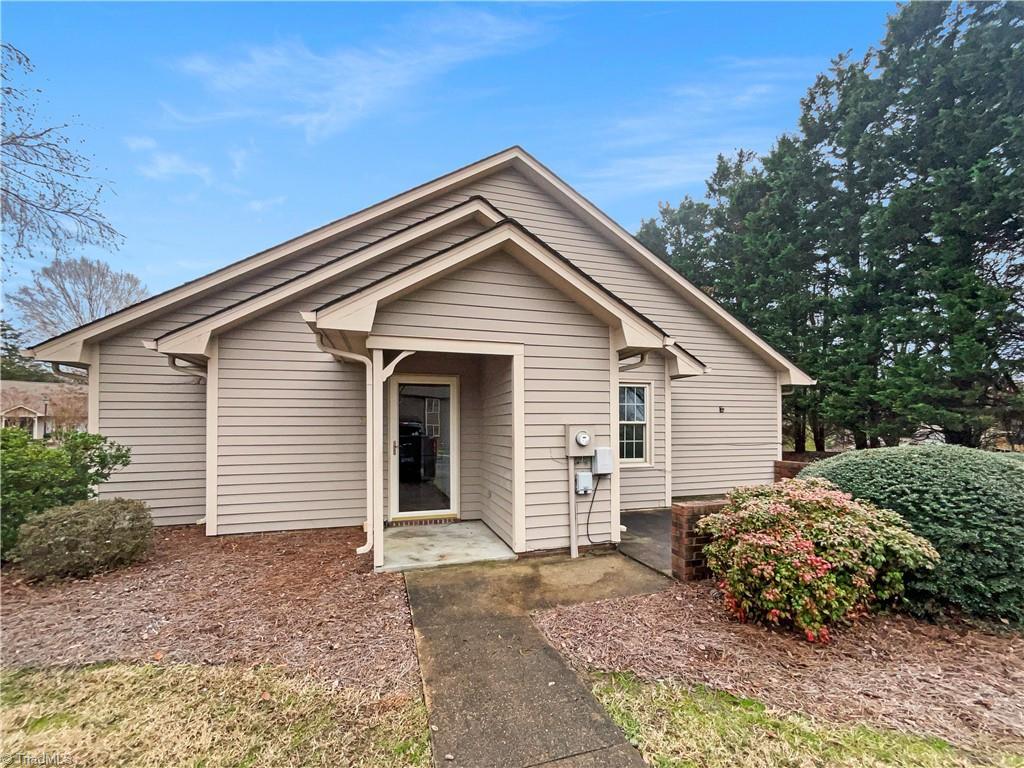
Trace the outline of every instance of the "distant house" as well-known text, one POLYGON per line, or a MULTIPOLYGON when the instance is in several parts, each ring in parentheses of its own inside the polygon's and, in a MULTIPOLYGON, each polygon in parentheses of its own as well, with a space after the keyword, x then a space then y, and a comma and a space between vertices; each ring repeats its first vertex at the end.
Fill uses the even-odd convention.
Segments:
POLYGON ((159 525, 203 522, 209 535, 364 524, 376 567, 384 567, 387 528, 440 521, 479 520, 515 553, 619 541, 621 510, 664 507, 676 496, 718 494, 737 486, 770 482, 779 456, 783 390, 814 381, 529 154, 515 146, 30 349, 34 358, 89 368, 89 427, 132 448, 132 464, 112 477, 101 492, 145 500, 159 525))
POLYGON ((0 385, 0 413, 4 427, 18 427, 24 429, 37 438, 42 438, 57 430, 65 429, 84 430, 88 427, 88 385, 56 382, 14 381, 3 381, 0 385))

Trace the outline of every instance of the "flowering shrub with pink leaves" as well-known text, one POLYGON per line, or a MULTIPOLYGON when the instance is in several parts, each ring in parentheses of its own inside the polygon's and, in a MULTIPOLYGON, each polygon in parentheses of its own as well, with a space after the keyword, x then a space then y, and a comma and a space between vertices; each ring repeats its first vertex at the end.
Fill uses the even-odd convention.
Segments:
POLYGON ((773 625, 792 626, 804 633, 809 641, 828 642, 829 626, 878 607, 898 606, 903 596, 905 573, 934 567, 939 555, 925 539, 912 534, 899 514, 856 500, 827 481, 796 479, 770 485, 737 489, 729 495, 729 506, 720 513, 707 516, 698 523, 699 531, 714 538, 704 551, 711 571, 719 578, 728 609, 742 621, 751 620, 773 625))

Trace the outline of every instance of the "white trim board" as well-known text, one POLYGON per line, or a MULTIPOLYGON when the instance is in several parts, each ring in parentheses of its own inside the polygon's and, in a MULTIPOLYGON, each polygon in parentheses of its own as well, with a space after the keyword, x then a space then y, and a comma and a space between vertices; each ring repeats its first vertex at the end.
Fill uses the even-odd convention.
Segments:
POLYGON ((407 248, 471 220, 476 220, 490 227, 502 219, 500 212, 481 198, 471 199, 416 224, 394 233, 287 281, 273 288, 158 338, 156 348, 160 353, 204 356, 211 336, 224 332, 259 315, 272 310, 306 293, 317 289, 374 261, 407 248))
MULTIPOLYGON (((500 251, 509 254, 611 327, 615 333, 615 350, 661 350, 674 341, 650 321, 590 281, 513 222, 505 222, 446 250, 310 312, 302 312, 303 319, 318 330, 356 336, 371 334, 378 307, 443 277, 479 259, 500 251)), ((689 362, 688 375, 702 375, 704 368, 689 362)))

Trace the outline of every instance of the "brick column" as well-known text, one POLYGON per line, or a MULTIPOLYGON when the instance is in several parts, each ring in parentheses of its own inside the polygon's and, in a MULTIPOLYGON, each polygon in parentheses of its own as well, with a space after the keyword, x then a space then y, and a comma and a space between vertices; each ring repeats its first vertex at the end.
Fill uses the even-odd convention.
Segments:
POLYGON ((711 500, 674 503, 672 509, 671 556, 673 577, 681 581, 694 581, 711 578, 703 553, 703 547, 711 541, 710 537, 697 534, 695 525, 704 516, 721 511, 728 504, 724 498, 711 500))
POLYGON ((788 479, 795 478, 800 471, 811 464, 813 462, 807 462, 783 460, 776 460, 774 463, 774 482, 779 482, 784 479, 788 479))

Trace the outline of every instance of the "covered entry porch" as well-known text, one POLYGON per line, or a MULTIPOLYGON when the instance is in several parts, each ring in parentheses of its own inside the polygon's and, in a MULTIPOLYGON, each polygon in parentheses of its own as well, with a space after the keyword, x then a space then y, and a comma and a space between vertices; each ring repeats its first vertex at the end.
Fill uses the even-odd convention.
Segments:
POLYGON ((373 357, 381 357, 381 415, 384 455, 381 470, 383 526, 380 542, 381 570, 399 570, 481 560, 512 559, 524 548, 525 515, 522 503, 517 506, 517 494, 523 494, 523 479, 522 382, 516 387, 517 359, 522 360, 522 346, 515 344, 399 339, 371 336, 367 341, 373 357))
POLYGON ((526 548, 525 479, 524 349, 523 344, 367 335, 363 355, 332 344, 343 340, 321 331, 317 334, 322 349, 344 360, 365 362, 367 389, 367 541, 361 551, 373 551, 375 570, 392 570, 485 559, 512 559, 526 548))

